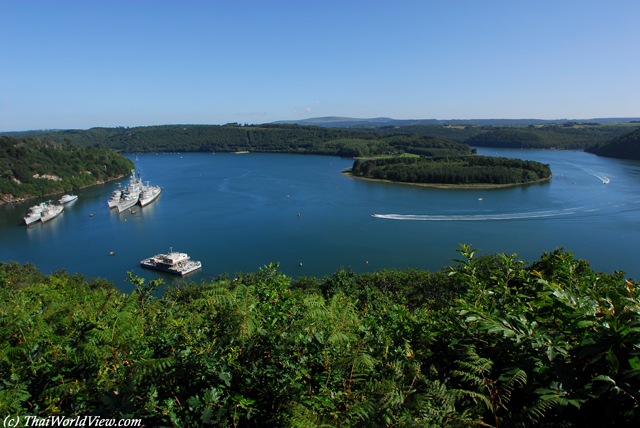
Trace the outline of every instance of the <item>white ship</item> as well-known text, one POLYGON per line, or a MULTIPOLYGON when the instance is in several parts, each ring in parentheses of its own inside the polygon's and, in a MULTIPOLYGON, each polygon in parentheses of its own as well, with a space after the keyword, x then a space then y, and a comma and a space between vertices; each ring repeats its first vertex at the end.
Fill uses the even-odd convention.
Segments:
POLYGON ((137 187, 125 190, 121 199, 117 206, 119 214, 120 213, 125 210, 130 208, 138 202, 140 194, 140 189, 137 187))
POLYGON ((139 202, 142 207, 149 204, 153 201, 159 196, 161 192, 161 188, 157 186, 153 187, 149 185, 147 180, 147 185, 143 187, 142 193, 140 195, 139 202))
POLYGON ((127 187, 123 192, 121 199, 117 205, 118 211, 120 213, 125 210, 130 208, 138 202, 142 187, 139 179, 135 179, 135 170, 132 170, 132 175, 129 183, 127 187))
POLYGON ((184 253, 173 252, 171 247, 169 254, 159 254, 144 260, 140 262, 141 266, 147 268, 163 271, 180 275, 184 275, 199 269, 202 267, 200 261, 192 261, 188 255, 184 253))
POLYGON ((118 183, 118 188, 112 192, 112 197, 108 200, 108 204, 109 208, 113 208, 117 206, 121 199, 122 194, 123 190, 120 185, 120 183, 118 183))
POLYGON ((26 225, 30 225, 30 224, 41 220, 42 211, 46 208, 47 204, 44 202, 40 204, 32 207, 31 207, 27 216, 23 218, 25 222, 26 225))
POLYGON ((59 198, 59 202, 62 204, 74 201, 78 199, 78 196, 76 195, 64 195, 60 200, 59 198))
POLYGON ((50 203, 52 201, 49 201, 49 202, 43 210, 41 214, 41 218, 40 219, 43 223, 52 219, 59 215, 64 209, 64 206, 60 205, 54 205, 50 203))

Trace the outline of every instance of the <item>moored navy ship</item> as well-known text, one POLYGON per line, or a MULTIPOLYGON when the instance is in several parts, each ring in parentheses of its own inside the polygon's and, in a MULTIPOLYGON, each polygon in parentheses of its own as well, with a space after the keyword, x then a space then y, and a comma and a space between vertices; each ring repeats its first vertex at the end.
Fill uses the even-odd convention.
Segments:
POLYGON ((44 202, 40 204, 32 207, 31 207, 29 212, 27 216, 23 218, 27 226, 35 222, 40 221, 42 215, 42 211, 47 207, 47 204, 44 202))
POLYGON ((43 223, 52 219, 59 215, 64 209, 64 205, 53 205, 50 200, 49 202, 43 210, 41 214, 41 218, 40 219, 42 223, 43 223))
POLYGON ((117 203, 118 212, 120 213, 125 210, 130 208, 138 202, 142 187, 140 179, 136 179, 135 170, 132 170, 132 175, 129 183, 127 187, 123 192, 123 194, 118 204, 117 203))
POLYGON ((108 203, 109 208, 113 208, 117 206, 120 202, 122 196, 123 190, 119 182, 118 184, 118 188, 113 191, 112 196, 112 197, 107 201, 108 203))
POLYGON ((149 182, 147 180, 147 185, 143 187, 140 195, 139 202, 142 207, 143 207, 154 201, 161 193, 161 188, 158 186, 152 187, 154 186, 149 186, 149 182))
POLYGON ((141 266, 147 268, 158 270, 180 275, 184 275, 201 268, 201 262, 191 260, 189 256, 185 253, 173 252, 171 247, 169 254, 159 254, 144 260, 140 262, 141 266))

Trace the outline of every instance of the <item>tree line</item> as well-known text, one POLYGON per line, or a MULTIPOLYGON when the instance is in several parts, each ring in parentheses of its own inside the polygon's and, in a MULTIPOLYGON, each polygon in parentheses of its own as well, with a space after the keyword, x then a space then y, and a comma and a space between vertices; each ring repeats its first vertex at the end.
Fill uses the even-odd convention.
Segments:
POLYGON ((140 418, 145 426, 333 426, 356 427, 425 426, 576 426, 637 426, 640 421, 640 291, 638 283, 624 278, 623 272, 598 273, 563 249, 544 254, 530 265, 513 255, 499 254, 478 257, 475 249, 463 244, 457 264, 435 272, 412 269, 357 274, 346 268, 324 277, 286 278, 273 263, 255 272, 166 288, 163 295, 154 297, 161 280, 150 281, 128 274, 135 291, 123 294, 106 280, 93 280, 61 270, 46 276, 30 264, 0 263, 0 410, 4 416, 99 415, 103 418, 140 418))
POLYGON ((88 147, 96 144, 121 152, 131 153, 138 152, 228 152, 245 151, 269 153, 290 153, 331 155, 348 157, 371 156, 389 153, 443 154, 448 153, 465 153, 469 150, 467 146, 436 137, 426 135, 388 134, 381 135, 365 132, 308 126, 274 124, 248 125, 228 124, 223 126, 213 125, 171 125, 129 128, 94 128, 87 130, 46 131, 29 134, 36 138, 44 138, 62 143, 68 141, 76 145, 88 147))
POLYGON ((435 125, 386 126, 380 127, 351 127, 350 130, 368 132, 380 134, 400 134, 429 135, 439 138, 476 147, 491 147, 537 149, 562 149, 581 150, 596 144, 603 144, 628 132, 637 126, 622 124, 608 124, 582 123, 578 124, 572 123, 570 127, 554 124, 547 124, 540 126, 474 126, 470 125, 454 127, 435 125))

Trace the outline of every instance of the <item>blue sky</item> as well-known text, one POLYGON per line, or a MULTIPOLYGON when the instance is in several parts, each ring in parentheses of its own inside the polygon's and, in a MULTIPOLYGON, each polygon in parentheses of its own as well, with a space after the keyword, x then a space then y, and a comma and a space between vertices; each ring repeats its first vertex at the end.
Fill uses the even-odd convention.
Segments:
POLYGON ((397 119, 548 118, 640 117, 640 1, 280 1, 35 1, 0 0, 0 131, 154 125, 184 123, 193 124, 258 123, 326 116, 370 118, 383 116, 397 119))

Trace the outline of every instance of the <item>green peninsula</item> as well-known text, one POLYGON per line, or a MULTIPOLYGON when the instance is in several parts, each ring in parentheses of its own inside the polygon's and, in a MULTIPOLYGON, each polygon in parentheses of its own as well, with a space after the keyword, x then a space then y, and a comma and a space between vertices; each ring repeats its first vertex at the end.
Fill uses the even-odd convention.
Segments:
POLYGON ((135 167, 132 161, 113 151, 101 148, 97 145, 86 147, 75 146, 68 142, 60 143, 56 141, 2 136, 0 140, 0 196, 6 201, 16 198, 25 198, 63 192, 104 182, 127 174, 135 167))
POLYGON ((526 184, 551 179, 551 171, 549 165, 533 161, 529 161, 499 157, 470 156, 450 157, 422 157, 395 157, 371 159, 363 161, 357 159, 350 170, 346 171, 348 175, 355 177, 398 182, 463 188, 514 185, 526 184))

